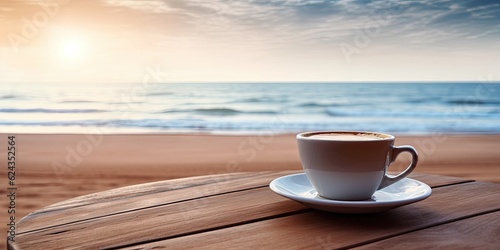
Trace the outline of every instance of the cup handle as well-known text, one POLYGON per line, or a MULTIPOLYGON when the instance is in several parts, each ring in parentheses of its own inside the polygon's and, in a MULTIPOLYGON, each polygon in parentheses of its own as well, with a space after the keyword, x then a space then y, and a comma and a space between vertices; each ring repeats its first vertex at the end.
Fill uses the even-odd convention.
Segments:
POLYGON ((418 160, 418 154, 416 150, 416 149, 411 146, 398 146, 400 147, 393 146, 392 151, 390 155, 390 163, 393 163, 401 152, 409 152, 412 156, 412 161, 408 167, 402 172, 396 176, 392 177, 385 174, 381 183, 377 190, 380 189, 384 188, 397 182, 404 178, 412 172, 415 168, 417 164, 418 160))

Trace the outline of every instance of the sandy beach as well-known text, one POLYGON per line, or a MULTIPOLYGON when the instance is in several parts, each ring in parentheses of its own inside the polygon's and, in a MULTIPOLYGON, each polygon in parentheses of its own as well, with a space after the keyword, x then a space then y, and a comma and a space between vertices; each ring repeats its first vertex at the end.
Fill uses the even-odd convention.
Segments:
MULTIPOLYGON (((266 134, 243 136, 215 135, 191 135, 153 134, 131 135, 64 135, 16 134, 16 221, 33 211, 60 201, 87 194, 124 186, 155 181, 192 176, 235 172, 297 170, 301 169, 294 135, 274 135, 266 134)), ((420 159, 416 172, 453 176, 485 181, 500 182, 500 135, 436 135, 422 136, 397 136, 396 145, 412 144, 419 151, 420 159)), ((1 134, 0 152, 4 155, 0 160, 0 165, 6 166, 7 134, 1 134)), ((0 172, 2 177, 2 196, 5 197, 8 180, 6 176, 7 167, 3 167, 0 172)), ((7 221, 7 200, 2 198, 2 211, 1 222, 4 228, 7 221)), ((405 156, 391 167, 390 171, 401 171, 405 166, 405 156)))

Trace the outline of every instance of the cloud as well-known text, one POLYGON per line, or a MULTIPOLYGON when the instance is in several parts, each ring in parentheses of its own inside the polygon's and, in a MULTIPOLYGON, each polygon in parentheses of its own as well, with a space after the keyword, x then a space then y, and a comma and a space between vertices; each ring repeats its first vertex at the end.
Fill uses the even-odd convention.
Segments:
MULTIPOLYGON (((32 38, 23 46, 44 49, 44 45, 56 39, 54 30, 69 30, 74 33, 87 34, 95 40, 99 57, 109 55, 109 62, 116 60, 116 64, 124 64, 125 59, 148 61, 159 58, 169 62, 172 68, 183 66, 182 70, 209 67, 220 64, 225 66, 239 60, 250 68, 268 59, 265 65, 287 64, 292 60, 301 60, 305 58, 311 62, 336 62, 336 66, 345 63, 338 45, 343 43, 354 44, 361 33, 369 37, 370 41, 362 55, 376 55, 383 59, 390 53, 400 53, 404 51, 434 52, 465 51, 472 54, 485 48, 498 48, 500 37, 500 4, 488 1, 461 0, 457 1, 441 0, 406 1, 388 0, 364 0, 360 1, 346 0, 145 0, 102 0, 98 1, 70 0, 60 8, 56 15, 32 38)), ((0 47, 8 48, 10 44, 8 37, 9 32, 19 34, 23 28, 24 19, 32 20, 34 15, 41 10, 40 2, 56 0, 26 1, 2 0, 0 6, 0 47)), ((27 64, 24 59, 15 59, 21 64, 27 64)), ((6 53, 2 58, 10 58, 6 53)))
POLYGON ((158 0, 143 0, 139 1, 133 0, 105 0, 104 3, 110 6, 120 6, 129 8, 134 10, 138 10, 150 13, 171 13, 176 12, 187 13, 181 9, 169 7, 168 1, 158 0))
MULTIPOLYGON (((74 0, 67 3, 68 7, 60 12, 73 15, 81 19, 85 19, 84 15, 88 16, 88 20, 81 21, 121 32, 129 32, 152 33, 169 36, 184 36, 196 40, 225 40, 220 38, 225 37, 234 41, 257 41, 271 44, 275 43, 292 42, 310 44, 315 42, 319 45, 337 44, 348 39, 358 31, 366 26, 380 25, 379 20, 388 20, 381 27, 380 37, 392 37, 391 41, 403 44, 431 44, 438 41, 448 40, 496 37, 500 35, 495 26, 500 21, 500 4, 486 1, 417 1, 368 0, 362 1, 342 0, 338 1, 324 0, 146 0, 142 1, 130 0, 104 0, 100 2, 74 0), (177 35, 171 33, 175 29, 179 31, 177 35), (85 6, 79 9, 73 6, 85 6)), ((0 4, 0 19, 20 20, 24 13, 33 12, 33 1, 8 1, 0 4)))

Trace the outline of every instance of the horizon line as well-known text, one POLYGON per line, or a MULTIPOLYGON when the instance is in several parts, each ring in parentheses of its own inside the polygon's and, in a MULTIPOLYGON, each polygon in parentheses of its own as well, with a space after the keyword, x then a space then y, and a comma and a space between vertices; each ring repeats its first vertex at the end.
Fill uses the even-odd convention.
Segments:
MULTIPOLYGON (((452 83, 461 84, 477 83, 490 84, 500 84, 500 80, 492 80, 494 81, 486 80, 464 80, 460 81, 448 80, 437 80, 415 81, 404 81, 390 80, 386 81, 379 80, 375 81, 184 81, 162 82, 158 82, 154 84, 224 84, 283 84, 312 84, 316 83, 327 84, 336 84, 357 83, 376 84, 385 83, 389 84, 406 83, 422 84, 439 83, 454 84, 452 83)), ((10 82, 6 82, 0 83, 0 85, 7 84, 90 84, 94 85, 103 84, 140 84, 140 82, 35 82, 15 81, 10 82)))

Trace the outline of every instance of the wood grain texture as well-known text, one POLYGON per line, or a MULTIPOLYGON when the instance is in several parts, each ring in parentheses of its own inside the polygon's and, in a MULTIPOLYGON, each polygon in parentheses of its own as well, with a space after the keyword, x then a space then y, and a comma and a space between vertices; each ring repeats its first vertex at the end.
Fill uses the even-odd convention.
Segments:
POLYGON ((79 197, 58 203, 37 211, 20 220, 18 224, 18 234, 22 234, 30 231, 37 230, 58 225, 62 225, 74 222, 92 219, 150 207, 156 206, 223 193, 251 188, 267 186, 270 181, 284 174, 295 173, 298 171, 277 172, 244 173, 207 176, 164 181, 131 186, 111 190, 79 197))
MULTIPOLYGON (((132 245, 151 242, 157 246, 166 243, 179 247, 176 242, 194 236, 227 231, 236 232, 245 227, 240 236, 234 235, 230 237, 239 237, 247 235, 245 225, 265 225, 271 222, 280 222, 283 218, 285 224, 290 218, 299 220, 303 217, 319 219, 323 217, 332 218, 330 214, 315 212, 297 203, 274 194, 267 186, 272 179, 298 171, 233 174, 225 176, 210 176, 152 183, 127 187, 81 197, 57 204, 31 214, 19 223, 18 229, 23 231, 16 238, 16 243, 11 246, 17 249, 67 249, 84 244, 88 248, 132 245)), ((428 175, 416 174, 411 176, 434 187, 440 187, 436 191, 445 190, 452 187, 460 187, 461 193, 468 183, 462 179, 428 175)), ((302 228, 292 221, 288 226, 281 224, 274 225, 294 229, 299 239, 301 234, 296 230, 302 228)), ((268 229, 255 233, 266 239, 270 237, 265 236, 268 229)), ((406 212, 419 217, 424 211, 418 211, 406 212)), ((318 223, 320 230, 329 229, 318 223)), ((226 239, 228 243, 233 242, 233 238, 219 238, 226 239)), ((348 220, 356 217, 346 216, 348 220)), ((472 188, 472 192, 478 191, 472 188)))
POLYGON ((398 236, 385 240, 380 241, 360 247, 359 249, 386 249, 390 248, 397 249, 408 249, 417 247, 423 249, 500 249, 500 211, 497 211, 442 225, 398 236))
MULTIPOLYGON (((175 202, 228 192, 232 192, 243 189, 267 186, 271 180, 284 175, 298 173, 302 171, 284 171, 276 172, 239 173, 186 178, 135 185, 83 196, 61 202, 36 211, 19 221, 18 226, 18 235, 31 231, 86 220, 112 215, 134 210, 162 205, 175 202)), ((431 177, 430 175, 412 174, 410 177, 420 180, 433 187, 468 181, 460 178, 440 176, 431 177)))
POLYGON ((22 244, 26 242, 51 249, 59 247, 65 248, 74 245, 76 240, 93 239, 85 245, 93 249, 97 247, 127 244, 144 241, 150 241, 160 238, 176 237, 194 232, 214 229, 234 224, 238 224, 306 209, 307 208, 297 203, 291 203, 285 198, 277 197, 265 187, 255 189, 198 199, 146 209, 90 220, 23 234, 16 237, 16 243, 22 244))
POLYGON ((266 220, 208 232, 194 234, 147 244, 132 246, 128 249, 146 249, 166 247, 168 249, 175 249, 179 248, 194 249, 198 248, 209 249, 244 248, 250 246, 254 249, 286 249, 291 247, 299 249, 332 249, 358 246, 423 229, 467 218, 473 215, 485 213, 500 209, 500 184, 480 183, 468 183, 443 187, 435 189, 433 195, 424 201, 379 214, 369 215, 341 215, 314 211, 310 211, 295 215, 266 220))

